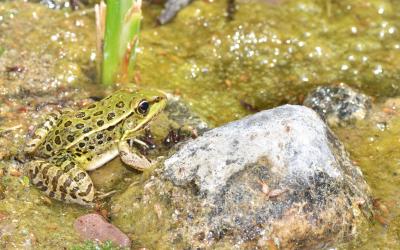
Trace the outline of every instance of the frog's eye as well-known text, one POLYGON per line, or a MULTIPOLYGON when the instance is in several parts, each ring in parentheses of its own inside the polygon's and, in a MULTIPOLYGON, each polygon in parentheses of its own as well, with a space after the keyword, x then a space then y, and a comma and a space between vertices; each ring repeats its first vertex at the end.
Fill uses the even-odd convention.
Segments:
POLYGON ((146 100, 142 100, 138 105, 138 108, 137 109, 140 114, 146 114, 149 108, 149 104, 146 100))

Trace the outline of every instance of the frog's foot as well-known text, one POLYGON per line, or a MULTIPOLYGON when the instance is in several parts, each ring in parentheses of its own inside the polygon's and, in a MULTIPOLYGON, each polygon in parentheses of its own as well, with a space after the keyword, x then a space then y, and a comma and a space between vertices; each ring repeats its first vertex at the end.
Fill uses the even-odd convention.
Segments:
POLYGON ((89 175, 78 167, 74 161, 66 160, 59 166, 54 165, 53 163, 42 160, 34 160, 29 163, 28 168, 29 174, 31 181, 37 188, 46 193, 49 197, 69 203, 75 203, 83 205, 91 205, 94 197, 94 189, 92 181, 89 175))
POLYGON ((130 147, 128 143, 125 141, 121 141, 118 145, 119 154, 122 161, 126 164, 132 167, 137 170, 142 171, 143 171, 150 168, 155 164, 150 161, 144 156, 140 154, 140 153, 136 148, 130 147))

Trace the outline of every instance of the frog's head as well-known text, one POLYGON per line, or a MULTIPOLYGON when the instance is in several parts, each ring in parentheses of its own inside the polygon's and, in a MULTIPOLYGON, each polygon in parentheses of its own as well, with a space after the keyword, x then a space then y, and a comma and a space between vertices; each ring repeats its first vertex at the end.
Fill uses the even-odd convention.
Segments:
POLYGON ((124 131, 122 139, 130 138, 132 134, 143 129, 165 108, 167 100, 164 94, 156 90, 137 90, 132 93, 130 103, 130 110, 131 114, 127 120, 124 123, 123 129, 124 131))

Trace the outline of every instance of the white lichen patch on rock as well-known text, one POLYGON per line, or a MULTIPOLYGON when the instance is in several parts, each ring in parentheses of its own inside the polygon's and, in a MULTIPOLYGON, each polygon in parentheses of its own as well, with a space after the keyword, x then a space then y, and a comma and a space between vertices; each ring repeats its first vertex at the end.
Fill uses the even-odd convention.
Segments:
POLYGON ((324 172, 331 178, 342 178, 334 155, 329 146, 326 127, 312 110, 298 106, 284 106, 284 107, 258 113, 243 119, 239 122, 233 122, 205 133, 193 143, 186 144, 174 155, 165 162, 165 175, 178 185, 184 185, 194 180, 198 185, 200 190, 212 195, 219 193, 231 176, 257 161, 261 157, 266 158, 271 167, 271 171, 285 173, 284 178, 294 180, 298 178, 304 179, 318 171, 324 172))

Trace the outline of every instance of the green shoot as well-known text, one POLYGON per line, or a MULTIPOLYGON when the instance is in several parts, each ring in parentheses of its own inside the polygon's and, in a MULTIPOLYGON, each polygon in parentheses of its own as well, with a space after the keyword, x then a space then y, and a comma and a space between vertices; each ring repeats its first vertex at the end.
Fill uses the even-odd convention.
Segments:
POLYGON ((106 8, 102 7, 101 5, 96 8, 98 32, 98 44, 99 55, 102 55, 101 62, 101 80, 102 84, 109 85, 113 84, 117 82, 122 83, 128 83, 135 73, 133 72, 136 54, 135 51, 137 47, 139 38, 140 26, 142 17, 141 8, 142 0, 108 0, 106 8), (105 23, 105 28, 104 33, 102 28, 105 23), (104 34, 104 40, 102 38, 102 34, 104 34))

